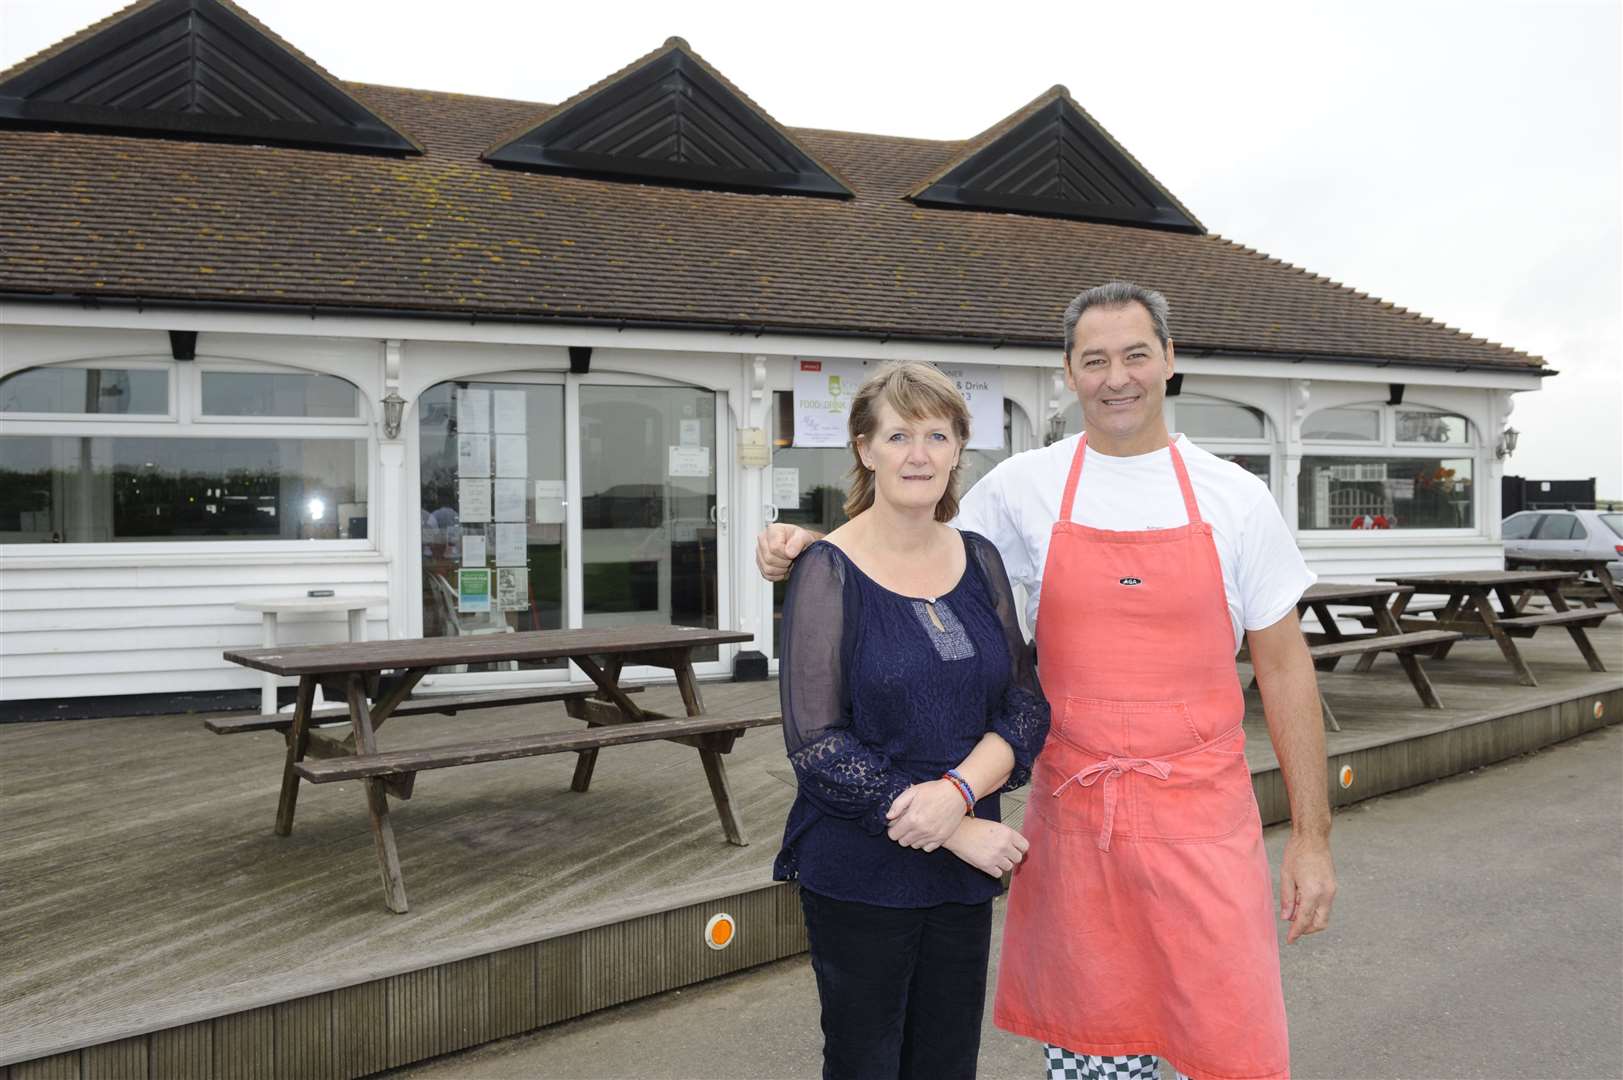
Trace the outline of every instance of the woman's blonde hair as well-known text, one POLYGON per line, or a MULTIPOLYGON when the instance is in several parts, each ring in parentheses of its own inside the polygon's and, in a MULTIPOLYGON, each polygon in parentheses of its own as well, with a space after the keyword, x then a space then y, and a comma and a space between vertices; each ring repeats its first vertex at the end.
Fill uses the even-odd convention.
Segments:
MULTIPOLYGON (((914 421, 937 418, 948 420, 962 450, 970 435, 970 416, 968 405, 955 384, 932 365, 919 361, 887 362, 859 388, 850 408, 848 426, 854 462, 850 475, 844 510, 847 518, 853 518, 873 505, 876 490, 872 474, 863 463, 858 443, 872 438, 878 423, 878 404, 887 402, 902 420, 914 421)), ((958 509, 958 464, 955 464, 934 513, 935 521, 946 522, 956 516, 958 509)))

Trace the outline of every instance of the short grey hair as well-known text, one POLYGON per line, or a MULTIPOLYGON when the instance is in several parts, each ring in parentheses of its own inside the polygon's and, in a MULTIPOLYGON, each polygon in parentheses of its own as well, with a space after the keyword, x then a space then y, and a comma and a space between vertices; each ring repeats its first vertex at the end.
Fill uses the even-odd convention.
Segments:
POLYGON ((1164 350, 1169 345, 1171 338, 1169 326, 1170 310, 1168 302, 1160 292, 1128 282, 1118 280, 1094 287, 1077 295, 1066 308, 1063 321, 1065 357, 1069 358, 1074 347, 1076 326, 1083 313, 1091 307, 1117 308, 1137 303, 1145 308, 1150 317, 1154 331, 1164 350))

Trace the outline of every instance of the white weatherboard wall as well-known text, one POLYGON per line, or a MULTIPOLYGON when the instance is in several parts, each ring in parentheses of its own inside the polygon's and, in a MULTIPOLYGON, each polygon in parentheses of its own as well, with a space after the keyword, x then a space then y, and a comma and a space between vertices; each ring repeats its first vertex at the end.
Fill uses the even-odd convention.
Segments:
MULTIPOLYGON (((50 559, 8 558, 0 575, 0 700, 12 700, 258 688, 260 674, 222 660, 223 650, 260 645, 261 615, 233 607, 237 599, 261 595, 302 595, 307 588, 331 588, 340 593, 384 593, 388 569, 375 551, 319 554, 252 552, 217 554, 108 555, 50 559)), ((341 615, 303 621, 278 620, 279 642, 308 643, 346 640, 348 623, 341 615)), ((387 609, 382 606, 367 610, 368 637, 387 636, 387 609)))

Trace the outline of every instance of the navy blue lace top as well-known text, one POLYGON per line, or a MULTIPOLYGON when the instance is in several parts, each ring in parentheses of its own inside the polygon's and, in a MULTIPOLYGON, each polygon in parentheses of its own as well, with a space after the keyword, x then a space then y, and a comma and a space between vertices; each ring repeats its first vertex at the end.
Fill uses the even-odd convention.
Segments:
MULTIPOLYGON (((787 749, 799 786, 774 868, 775 880, 800 879, 804 887, 828 897, 889 907, 925 907, 945 902, 980 903, 1000 893, 1000 883, 941 848, 928 853, 896 844, 886 836, 886 812, 898 794, 914 783, 936 779, 965 759, 988 730, 997 732, 1012 746, 1017 764, 1003 791, 1025 784, 1050 720, 1002 561, 992 543, 976 533, 962 532, 967 564, 959 583, 933 603, 938 629, 925 601, 893 592, 872 581, 834 545, 820 541, 808 547, 793 564, 784 605, 780 641, 780 693, 787 749)), ((998 793, 978 793, 977 817, 999 820, 998 793)))

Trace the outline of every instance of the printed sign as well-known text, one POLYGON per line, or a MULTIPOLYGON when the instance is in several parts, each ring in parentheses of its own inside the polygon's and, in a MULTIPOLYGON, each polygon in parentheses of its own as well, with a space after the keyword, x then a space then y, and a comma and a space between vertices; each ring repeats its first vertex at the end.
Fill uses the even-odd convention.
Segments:
POLYGON ((798 362, 793 381, 794 411, 794 447, 845 448, 849 443, 847 426, 850 402, 867 375, 862 361, 804 360, 798 362))
POLYGON ((971 430, 966 449, 987 449, 998 450, 1004 448, 1003 371, 998 367, 952 364, 938 364, 936 368, 953 381, 966 400, 971 416, 971 430))
POLYGON ((465 613, 487 612, 491 610, 490 581, 490 571, 486 569, 462 569, 457 571, 458 581, 458 611, 465 613))
POLYGON ((496 607, 502 611, 527 610, 529 606, 528 593, 528 569, 513 567, 502 567, 496 571, 496 607))
POLYGON ((772 504, 780 509, 800 509, 800 481, 798 468, 775 467, 772 471, 772 504))
POLYGON ((711 454, 709 448, 692 446, 669 446, 668 477, 710 477, 710 464, 711 454))

